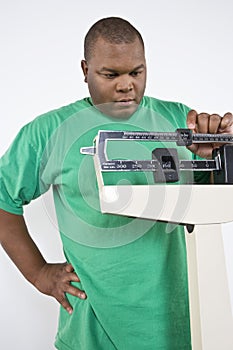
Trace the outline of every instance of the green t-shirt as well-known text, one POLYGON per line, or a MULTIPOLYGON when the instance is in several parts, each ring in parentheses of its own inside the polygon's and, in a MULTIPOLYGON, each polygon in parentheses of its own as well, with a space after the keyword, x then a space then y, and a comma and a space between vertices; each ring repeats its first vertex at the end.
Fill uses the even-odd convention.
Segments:
MULTIPOLYGON (((186 127, 186 116, 189 109, 183 104, 163 101, 145 96, 138 109, 130 118, 121 120, 104 115, 93 106, 90 97, 40 116, 22 128, 12 145, 0 161, 0 208, 15 214, 23 214, 23 206, 47 191, 52 184, 59 229, 66 258, 73 266, 81 281, 73 284, 86 291, 87 299, 81 300, 68 294, 67 296, 74 309, 72 316, 61 308, 59 326, 55 346, 60 350, 183 350, 191 349, 187 284, 186 252, 183 227, 154 221, 101 213, 100 209, 97 183, 92 156, 80 154, 80 148, 91 146, 98 130, 165 131, 173 131, 177 128, 186 127)), ((108 149, 110 159, 121 157, 147 159, 151 157, 151 151, 158 146, 150 142, 141 143, 113 144, 108 149)), ((153 184, 153 174, 140 172, 112 173, 104 175, 105 184, 153 184)), ((191 153, 184 147, 180 147, 178 151, 182 158, 192 159, 191 153)), ((165 143, 165 147, 176 147, 171 143, 165 143)), ((185 206, 182 200, 177 205, 185 206)), ((180 181, 186 181, 184 175, 180 181)))

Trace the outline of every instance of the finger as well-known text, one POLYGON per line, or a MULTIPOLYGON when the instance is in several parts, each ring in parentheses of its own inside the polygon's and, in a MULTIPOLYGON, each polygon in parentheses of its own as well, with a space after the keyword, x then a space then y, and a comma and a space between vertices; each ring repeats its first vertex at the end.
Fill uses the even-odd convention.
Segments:
POLYGON ((233 117, 232 113, 229 112, 225 114, 222 119, 220 124, 219 131, 222 132, 230 132, 232 131, 233 123, 233 117))
POLYGON ((71 285, 68 285, 65 291, 67 293, 77 297, 81 299, 86 299, 87 297, 86 293, 82 290, 71 285))
POLYGON ((70 264, 66 264, 65 267, 65 272, 67 272, 66 279, 72 281, 80 282, 80 280, 78 276, 74 271, 74 269, 72 265, 70 264))
POLYGON ((64 267, 67 272, 73 272, 74 270, 73 266, 71 264, 67 263, 66 264, 65 262, 64 267))
POLYGON ((222 118, 217 114, 213 114, 209 116, 209 128, 208 132, 214 134, 218 132, 220 124, 221 124, 221 120, 222 118))
POLYGON ((66 282, 80 282, 80 280, 76 273, 66 273, 63 277, 63 281, 66 282))
POLYGON ((60 296, 55 298, 57 299, 57 300, 66 311, 70 314, 72 314, 73 310, 73 309, 69 302, 64 293, 60 296))
POLYGON ((196 153, 197 153, 198 147, 199 147, 198 144, 193 144, 189 146, 187 146, 187 150, 188 148, 191 152, 196 153))
POLYGON ((199 115, 198 113, 197 120, 197 124, 196 128, 198 133, 208 133, 209 129, 209 114, 205 113, 200 113, 199 115))
POLYGON ((194 110, 190 110, 187 115, 186 124, 187 122, 187 127, 192 130, 194 130, 196 126, 197 120, 197 115, 198 115, 196 111, 194 110))

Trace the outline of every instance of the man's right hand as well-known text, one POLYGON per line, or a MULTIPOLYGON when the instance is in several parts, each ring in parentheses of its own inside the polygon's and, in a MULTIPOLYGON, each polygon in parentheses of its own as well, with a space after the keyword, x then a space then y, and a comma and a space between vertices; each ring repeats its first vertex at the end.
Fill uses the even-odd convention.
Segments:
POLYGON ((86 299, 86 295, 85 292, 71 285, 71 282, 80 282, 79 278, 75 272, 71 264, 63 263, 54 264, 50 264, 46 263, 39 272, 37 277, 34 283, 35 287, 41 292, 45 294, 53 297, 66 309, 68 313, 72 314, 72 308, 66 297, 66 292, 81 299, 86 299))

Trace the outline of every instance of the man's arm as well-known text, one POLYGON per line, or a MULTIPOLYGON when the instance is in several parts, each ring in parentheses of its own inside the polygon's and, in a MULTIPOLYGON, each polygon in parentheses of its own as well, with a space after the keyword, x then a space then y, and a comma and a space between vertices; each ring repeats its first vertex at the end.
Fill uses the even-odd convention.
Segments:
POLYGON ((70 264, 63 263, 57 264, 48 264, 41 254, 38 248, 29 235, 25 221, 23 216, 12 214, 0 209, 0 242, 3 248, 27 280, 37 288, 41 292, 53 297, 70 313, 72 313, 72 308, 67 299, 64 293, 68 293, 83 299, 87 298, 85 292, 71 285, 70 282, 81 282, 70 264))

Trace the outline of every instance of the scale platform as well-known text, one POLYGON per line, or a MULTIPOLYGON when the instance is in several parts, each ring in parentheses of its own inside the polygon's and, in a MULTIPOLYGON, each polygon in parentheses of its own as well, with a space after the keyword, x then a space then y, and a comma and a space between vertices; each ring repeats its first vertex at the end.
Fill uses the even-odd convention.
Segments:
POLYGON ((189 287, 190 319, 193 350, 233 350, 233 319, 229 291, 222 236, 222 224, 233 221, 233 213, 231 201, 233 197, 233 135, 217 134, 194 134, 188 129, 178 129, 174 132, 167 132, 118 131, 100 130, 94 141, 93 146, 80 148, 81 154, 93 155, 98 185, 101 212, 180 224, 186 226, 186 241, 189 287), (107 159, 107 144, 113 140, 153 142, 175 142, 175 148, 155 149, 152 153, 152 158, 148 160, 137 160, 107 159), (136 171, 153 172, 155 183, 150 185, 105 185, 103 179, 103 172, 136 171), (180 160, 177 153, 177 148, 187 146, 193 143, 209 143, 219 144, 219 148, 214 150, 212 160, 180 160), (184 171, 207 171, 213 173, 214 184, 178 184, 180 174, 184 171))

